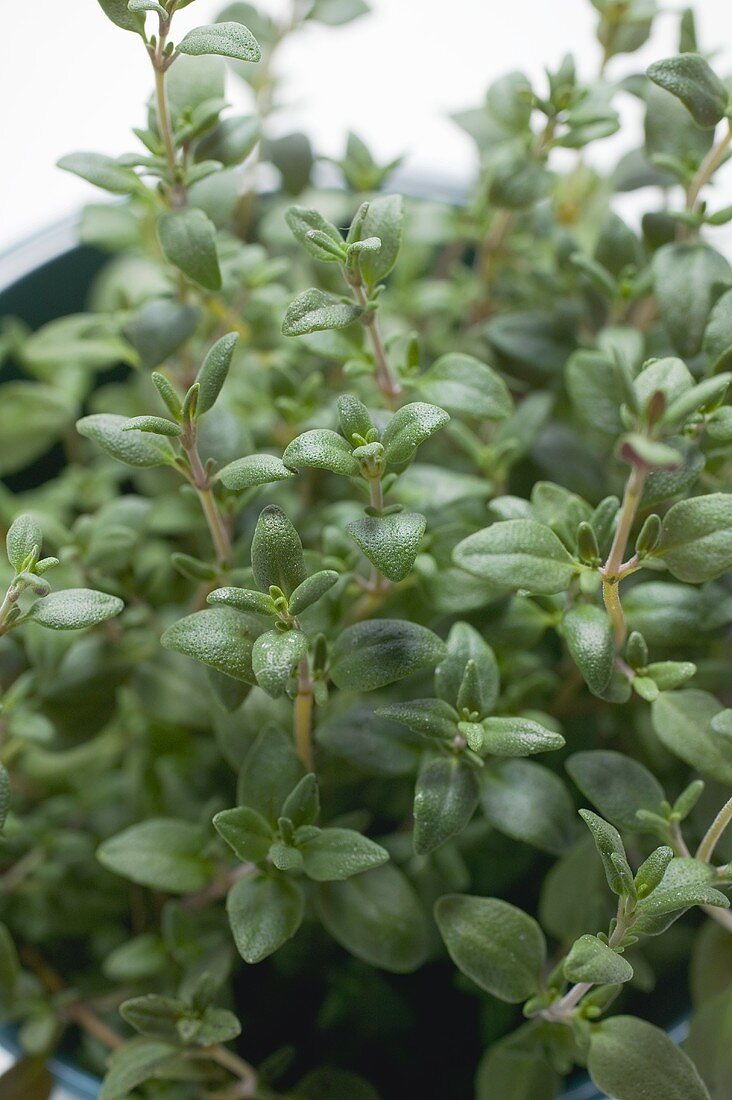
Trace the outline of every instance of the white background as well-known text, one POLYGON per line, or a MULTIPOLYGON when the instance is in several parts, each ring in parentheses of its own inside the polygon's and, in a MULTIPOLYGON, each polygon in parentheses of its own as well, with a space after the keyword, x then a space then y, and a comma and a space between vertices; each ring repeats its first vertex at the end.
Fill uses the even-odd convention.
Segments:
MULTIPOLYGON (((447 117, 448 112, 478 105, 489 79, 511 68, 522 67, 532 79, 541 82, 544 65, 556 65, 566 50, 574 52, 583 75, 595 74, 600 53, 592 35, 596 14, 588 0, 373 0, 374 14, 339 30, 313 25, 280 54, 279 68, 287 79, 288 113, 277 122, 280 127, 303 126, 322 153, 337 154, 342 150, 345 132, 352 126, 386 159, 406 151, 408 167, 465 179, 475 162, 471 142, 447 117)), ((3 42, 0 133, 4 169, 0 175, 0 249, 78 207, 87 197, 99 200, 101 193, 53 167, 59 156, 72 150, 94 150, 116 155, 136 147, 129 128, 143 121, 142 105, 150 89, 149 63, 138 36, 120 31, 106 19, 94 0, 0 0, 3 42)), ((729 0, 697 0, 702 46, 708 51, 719 47, 722 70, 732 67, 732 5, 729 0)), ((608 69, 611 79, 675 51, 678 13, 663 14, 652 42, 636 55, 614 59, 608 69)), ((175 26, 182 29, 213 18, 224 0, 197 0, 176 17, 175 26)), ((244 88, 232 80, 229 98, 236 103, 246 103, 244 88)), ((261 0, 261 7, 280 12, 288 0, 261 0)), ((597 156, 611 156, 612 144, 607 142, 597 156)))
MULTIPOLYGON (((280 54, 280 69, 287 81, 287 110, 278 123, 281 129, 304 127, 320 152, 331 155, 341 152, 346 131, 353 127, 384 160, 406 152, 409 169, 464 181, 476 164, 469 139, 447 118, 449 112, 478 105, 491 78, 520 66, 533 81, 541 82, 544 65, 556 66, 566 51, 575 53, 581 74, 590 78, 597 70, 600 51, 592 36, 596 15, 588 0, 373 0, 374 14, 341 30, 312 26, 280 54)), ((3 53, 0 79, 2 171, 0 175, 0 250, 100 195, 93 188, 53 167, 64 152, 86 149, 115 155, 135 147, 128 130, 143 119, 142 105, 150 89, 149 63, 138 37, 121 31, 108 22, 94 0, 1 0, 3 53)), ((719 51, 718 67, 724 73, 732 67, 732 5, 729 0, 696 0, 702 48, 719 51)), ((612 60, 608 72, 610 78, 634 71, 675 50, 678 14, 663 14, 651 42, 639 54, 612 60)), ((183 29, 211 19, 222 5, 218 0, 199 0, 176 17, 175 26, 183 29)), ((246 103, 246 93, 232 82, 230 98, 238 105, 246 103)), ((262 7, 275 12, 283 10, 277 0, 262 0, 262 7)), ((613 154, 612 140, 597 152, 601 160, 613 154)), ((719 206, 732 201, 729 194, 718 199, 719 206)))

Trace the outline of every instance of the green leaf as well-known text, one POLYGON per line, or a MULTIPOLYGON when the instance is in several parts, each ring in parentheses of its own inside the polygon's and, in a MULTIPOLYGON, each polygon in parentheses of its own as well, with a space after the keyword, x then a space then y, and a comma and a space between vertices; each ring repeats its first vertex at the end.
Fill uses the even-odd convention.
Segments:
POLYGON ((547 195, 551 189, 552 176, 545 166, 523 149, 516 150, 512 145, 498 150, 492 161, 488 195, 491 205, 513 210, 518 210, 532 205, 547 195))
POLYGON ((581 792, 594 803, 603 816, 619 828, 636 829, 640 826, 636 816, 638 809, 659 815, 665 796, 663 789, 653 774, 637 761, 621 753, 608 750, 595 749, 588 751, 575 753, 566 761, 566 768, 570 776, 581 792))
POLYGON ((241 804, 255 810, 271 824, 275 824, 281 815, 284 803, 303 776, 303 769, 290 738, 275 727, 264 728, 252 745, 244 758, 239 775, 237 787, 237 801, 241 804))
POLYGON ((93 414, 77 421, 76 427, 79 434, 97 443, 107 454, 128 465, 141 468, 170 464, 174 455, 169 444, 163 440, 151 439, 144 433, 125 431, 130 422, 128 418, 113 414, 93 414))
POLYGON ((536 1021, 522 1025, 514 1032, 488 1048, 480 1062, 476 1078, 476 1089, 475 1100, 494 1100, 498 1097, 509 1097, 513 1100, 554 1100, 559 1093, 560 1079, 547 1057, 540 1027, 536 1021))
POLYGON ((114 24, 124 30, 144 35, 144 15, 128 10, 127 0, 97 0, 103 11, 114 24))
POLYGON ((633 968, 623 957, 596 936, 584 934, 574 943, 564 962, 563 970, 565 978, 571 982, 587 982, 600 985, 620 984, 630 980, 633 976, 633 968))
POLYGON ((61 438, 73 420, 76 410, 76 404, 72 396, 54 387, 37 382, 16 381, 0 385, 0 477, 23 469, 45 453, 56 442, 61 438))
POLYGON ((38 556, 42 545, 43 536, 41 527, 37 519, 31 515, 26 513, 20 515, 12 522, 6 537, 6 548, 8 560, 16 573, 20 571, 25 561, 34 550, 38 556))
POLYGON ((435 688, 438 695, 452 705, 456 707, 464 679, 468 662, 473 662, 476 674, 474 684, 475 689, 469 700, 461 699, 461 703, 482 717, 490 713, 496 704, 500 689, 500 677, 495 654, 473 626, 460 622, 452 626, 447 639, 447 655, 435 669, 435 688))
POLYGON ((480 788, 475 770, 455 757, 441 757, 426 760, 420 770, 415 788, 414 809, 414 847, 418 855, 429 854, 453 836, 461 832, 468 824, 478 803, 480 788))
POLYGON ((518 908, 500 899, 451 894, 440 897, 435 906, 435 918, 449 954, 458 968, 482 989, 509 1003, 520 1003, 539 990, 546 955, 546 944, 542 931, 535 920, 518 908))
POLYGON ((556 855, 564 851, 576 837, 574 805, 565 786, 559 777, 543 766, 527 760, 507 760, 484 767, 481 777, 481 805, 484 816, 500 832, 556 855))
POLYGON ((436 406, 422 402, 414 402, 403 406, 395 412, 388 423, 381 440, 384 450, 384 456, 387 463, 393 465, 402 465, 410 461, 418 447, 449 421, 450 417, 445 411, 436 406))
POLYGON ((503 378, 493 369, 472 356, 461 353, 449 353, 440 357, 429 370, 419 377, 417 384, 423 396, 430 402, 467 417, 494 420, 503 420, 513 412, 513 401, 503 378))
POLYGON ((715 996, 698 1006, 691 1019, 691 1026, 686 1049, 707 1085, 713 1100, 725 1100, 732 1088, 732 991, 724 989, 715 996))
POLYGON ((254 149, 261 137, 261 122, 255 115, 237 115, 221 119, 214 128, 197 143, 195 150, 196 161, 214 160, 227 167, 233 167, 241 164, 254 149))
POLYGON ((279 458, 273 455, 263 453, 245 456, 226 465, 217 473, 217 479, 228 489, 235 491, 245 490, 259 485, 273 483, 290 479, 295 475, 279 458))
POLYGON ((304 580, 293 592, 290 598, 288 610, 291 615, 297 616, 318 601, 335 585, 339 578, 339 574, 333 570, 320 570, 304 580))
POLYGON ((316 210, 293 206, 286 211, 285 218, 290 229, 298 243, 316 259, 324 263, 344 262, 346 253, 344 240, 337 228, 328 221, 316 210), (323 237, 327 238, 328 243, 318 243, 323 237))
POLYGON ((310 288, 302 293, 288 306, 282 325, 282 333, 286 336, 297 336, 325 330, 346 328, 356 320, 362 312, 359 306, 346 302, 335 296, 317 288, 310 288))
POLYGON ((316 912, 328 932, 353 955, 371 965, 396 973, 410 973, 419 968, 425 960, 428 948, 428 926, 420 901, 406 876, 391 863, 387 863, 345 881, 319 884, 315 896, 316 912))
POLYGON ((381 241, 381 248, 377 251, 366 251, 360 254, 359 267, 367 287, 372 288, 386 277, 394 267, 401 247, 403 223, 403 203, 400 195, 381 195, 370 200, 368 208, 361 230, 361 239, 376 237, 381 241))
POLYGON ((370 413, 364 404, 353 394, 347 393, 339 396, 337 402, 340 426, 344 437, 349 441, 353 440, 354 435, 359 435, 365 440, 374 429, 374 425, 370 413))
POLYGON ((370 839, 351 829, 339 828, 321 829, 315 836, 299 844, 303 859, 303 868, 308 877, 318 882, 341 881, 385 863, 389 857, 387 851, 370 839))
POLYGON ((207 596, 207 602, 212 605, 226 605, 245 612, 250 612, 254 614, 271 616, 275 614, 275 607, 271 595, 255 590, 231 587, 225 587, 220 589, 216 589, 207 596))
POLYGON ((166 437, 171 437, 175 438, 181 435, 181 428, 175 423, 165 418, 154 416, 138 416, 130 419, 121 431, 141 431, 145 433, 160 435, 166 437))
POLYGON ((223 336, 210 348, 198 373, 196 380, 200 387, 196 409, 196 417, 208 411, 216 401, 227 377, 239 337, 236 331, 223 336))
POLYGON ((126 1100, 137 1086, 155 1077, 160 1070, 164 1070, 167 1064, 178 1055, 178 1046, 160 1041, 141 1038, 137 1038, 126 1043, 112 1054, 109 1060, 107 1073, 99 1093, 99 1100, 126 1100))
POLYGON ((440 699, 417 699, 406 702, 391 704, 378 708, 378 714, 403 724, 413 731, 422 735, 452 741, 457 734, 458 714, 452 706, 440 699))
POLYGON ((722 709, 720 703, 709 693, 693 689, 662 693, 653 703, 651 712, 653 727, 660 740, 669 751, 695 768, 702 774, 726 784, 732 784, 732 742, 715 732, 711 725, 712 720, 722 709))
POLYGON ((254 628, 251 620, 237 611, 227 607, 214 607, 208 610, 193 613, 176 622, 162 634, 161 643, 164 647, 197 659, 227 675, 251 684, 256 682, 252 667, 252 651, 254 638, 261 628, 254 628))
POLYGON ((307 652, 308 642, 306 637, 301 631, 295 629, 282 632, 273 629, 261 635, 255 640, 252 651, 252 666, 257 682, 271 697, 276 698, 284 694, 287 685, 301 657, 307 652))
POLYGON ((479 723, 460 723, 461 733, 466 726, 465 734, 471 748, 480 755, 492 755, 508 757, 524 757, 547 751, 555 750, 563 747, 566 740, 558 733, 546 728, 534 720, 518 717, 486 717, 479 723), (468 731, 467 727, 475 727, 468 731))
POLYGON ((588 1061, 588 1071, 595 1085, 604 1092, 620 1100, 646 1100, 663 1097, 663 1100, 710 1100, 708 1092, 692 1062, 664 1031, 646 1021, 629 1016, 616 1016, 603 1021, 592 1029, 588 1061))
POLYGON ((130 168, 121 166, 113 158, 93 152, 79 152, 63 156, 57 163, 57 167, 80 177, 93 185, 112 193, 130 195, 141 192, 142 184, 136 173, 130 168))
POLYGON ((681 501, 671 507, 663 519, 662 531, 657 553, 662 556, 671 573, 680 580, 693 583, 702 583, 714 579, 732 567, 732 493, 714 493, 681 501))
POLYGON ((577 415, 585 422, 608 435, 616 435, 621 431, 620 409, 623 397, 612 362, 604 352, 580 349, 568 359, 565 371, 567 389, 577 415))
POLYGON ((265 593, 272 586, 279 587, 287 597, 306 579, 306 571, 301 540, 295 529, 283 511, 277 505, 267 505, 259 515, 251 547, 251 562, 255 580, 260 589, 265 593))
POLYGON ((219 812, 213 819, 214 826, 220 835, 233 850, 238 858, 244 862, 260 862, 266 859, 271 844, 274 837, 273 830, 265 819, 256 811, 250 807, 243 806, 219 812))
POLYGON ((237 881, 229 892, 227 899, 227 911, 230 925, 236 946, 242 958, 250 964, 259 962, 271 955, 298 931, 304 914, 304 897, 301 887, 290 879, 280 875, 255 875, 237 881))
POLYGON ((549 527, 530 519, 518 519, 498 522, 469 536, 458 544, 452 557, 461 568, 492 583, 515 589, 521 588, 533 593, 547 595, 566 590, 581 566, 575 562, 559 539, 549 527))
POLYGON ((284 466, 297 470, 306 467, 322 469, 345 476, 356 476, 359 472, 359 463, 353 455, 351 445, 339 434, 329 429, 312 429, 295 438, 286 448, 283 455, 284 466))
POLYGON ((345 629, 337 638, 333 648, 330 675, 336 686, 343 689, 374 690, 400 680, 418 670, 433 666, 445 655, 445 645, 433 632, 422 626, 408 621, 381 619, 357 623, 345 629))
POLYGON ((704 128, 712 128, 724 117, 729 101, 729 94, 724 84, 716 75, 703 57, 696 53, 684 53, 678 56, 655 62, 647 70, 647 76, 655 83, 681 100, 698 125, 704 128))
POLYGON ((623 843, 619 833, 613 826, 591 811, 583 809, 578 812, 589 828, 602 861, 609 887, 616 895, 623 896, 628 893, 627 884, 633 877, 629 867, 623 843))
POLYGON ((674 858, 668 864, 660 884, 647 896, 639 901, 635 911, 634 932, 650 935, 660 934, 684 911, 691 906, 700 905, 729 908, 729 901, 721 891, 715 888, 716 878, 713 867, 691 858, 674 858))
POLYGON ((605 611, 595 605, 580 604, 565 612, 562 619, 562 630, 571 656, 593 694, 601 695, 608 686, 614 665, 615 651, 614 633, 608 616, 605 611))
POLYGON ((211 291, 219 291, 222 282, 217 253, 215 226, 202 210, 193 207, 161 215, 157 222, 158 239, 166 259, 192 281, 211 291))
POLYGON ((94 590, 81 588, 53 592, 38 601, 32 606, 28 617, 42 626, 56 630, 75 630, 97 625, 120 614, 124 607, 123 601, 115 596, 94 590))
POLYGON ((347 529, 364 554, 383 576, 395 582, 405 579, 410 573, 419 550, 426 526, 425 517, 417 513, 397 512, 382 516, 368 516, 347 524, 347 529))
POLYGON ((153 818, 131 826, 102 843, 97 852, 98 859, 108 870, 141 885, 178 894, 198 891, 207 885, 212 876, 212 864, 202 854, 204 847, 204 837, 200 827, 189 822, 166 818, 153 818))
POLYGON ((295 828, 305 825, 312 825, 318 817, 320 812, 319 787, 317 777, 312 773, 308 773, 299 781, 290 793, 282 806, 282 817, 289 819, 295 828))
POLYGON ((223 22, 209 25, 204 25, 191 29, 177 45, 178 52, 189 56, 214 55, 232 58, 240 61, 257 62, 261 60, 261 51, 258 43, 246 26, 236 22, 223 22))
POLYGON ((659 249, 653 260, 654 285, 663 323, 677 352, 686 359, 691 358, 699 352, 711 310, 720 289, 729 286, 732 281, 732 270, 725 258, 705 244, 668 244, 659 249))

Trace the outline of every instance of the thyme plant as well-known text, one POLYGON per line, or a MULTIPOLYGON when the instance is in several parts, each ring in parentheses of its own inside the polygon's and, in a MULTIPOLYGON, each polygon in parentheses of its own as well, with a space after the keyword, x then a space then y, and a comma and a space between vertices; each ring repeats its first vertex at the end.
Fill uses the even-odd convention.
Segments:
POLYGON ((469 201, 454 207, 393 194, 390 174, 354 132, 336 166, 343 186, 319 191, 312 182, 315 157, 305 134, 279 135, 281 43, 314 22, 336 27, 366 13, 364 0, 295 0, 281 23, 237 1, 215 23, 178 33, 178 13, 193 0, 98 0, 102 12, 149 55, 153 90, 130 154, 72 153, 59 164, 120 200, 86 208, 81 240, 108 255, 84 311, 31 330, 9 319, 1 343, 17 374, 0 385, 0 469, 10 480, 0 499, 8 543, 0 621, 1 1010, 25 1053, 0 1082, 2 1097, 47 1100, 53 1084, 46 1061, 58 1049, 104 1078, 100 1100, 300 1100, 475 1096, 479 1100, 551 1100, 577 1072, 617 1100, 724 1100, 732 1084, 732 838, 732 717, 729 666, 732 613, 732 410, 726 402, 732 359, 732 269, 714 234, 732 218, 715 185, 730 148, 731 91, 707 60, 689 9, 680 16, 679 53, 638 73, 631 56, 648 40, 659 11, 648 0, 595 0, 600 69, 588 80, 566 56, 535 86, 519 71, 496 79, 481 106, 454 119, 477 143, 481 168, 469 201), (626 150, 609 176, 593 168, 593 146, 619 131, 619 104, 631 96, 644 114, 644 145, 626 150), (663 1029, 686 1010, 689 960, 693 1017, 683 1049, 663 1029), (249 85, 251 113, 232 113, 225 80, 249 85), (628 192, 646 207, 641 220, 620 217, 628 192))

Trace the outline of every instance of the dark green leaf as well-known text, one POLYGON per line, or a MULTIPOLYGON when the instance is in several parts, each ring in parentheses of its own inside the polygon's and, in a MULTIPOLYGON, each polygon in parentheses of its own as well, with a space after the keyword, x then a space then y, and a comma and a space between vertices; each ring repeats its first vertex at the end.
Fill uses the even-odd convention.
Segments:
POLYGON ((346 528, 364 554, 383 576, 395 582, 405 579, 411 571, 422 541, 426 525, 425 517, 417 513, 397 512, 382 516, 369 516, 349 523, 346 528))
POLYGON ((565 612, 562 621, 562 628, 569 651, 590 689, 595 694, 601 695, 607 687, 614 667, 615 647, 614 633, 608 616, 605 611, 597 606, 588 604, 579 604, 565 612))
POLYGON ((284 803, 303 776, 303 768, 297 757, 292 741, 276 727, 264 728, 245 756, 239 775, 237 787, 237 799, 240 804, 256 810, 260 815, 272 824, 276 823, 281 814, 284 803))
POLYGON ((328 828, 321 830, 314 836, 299 845, 302 854, 304 871, 309 878, 320 882, 344 880, 387 862, 389 857, 385 849, 368 838, 353 830, 341 828, 328 828))
POLYGON ((269 505, 260 513, 255 530, 251 550, 251 559, 255 582, 264 593, 272 586, 279 587, 287 597, 307 578, 301 541, 295 529, 283 511, 275 505, 269 505))
POLYGON ((244 960, 249 963, 257 963, 268 957, 296 933, 302 921, 304 910, 304 899, 302 890, 298 884, 281 875, 255 875, 240 880, 234 884, 227 897, 227 911, 232 932, 237 949, 244 960))
POLYGON ((414 811, 414 841, 415 851, 422 855, 430 853, 451 837, 462 831, 469 822, 478 803, 480 790, 479 782, 474 769, 453 756, 427 759, 420 770, 415 788, 414 811))
POLYGON ((703 583, 717 577, 732 566, 732 493, 713 493, 708 495, 681 501, 674 505, 664 517, 661 536, 657 551, 663 558, 672 574, 680 580, 693 583, 703 583))
POLYGON ((215 403, 226 379, 230 368, 234 352, 239 338, 237 332, 231 332, 222 337, 210 348, 198 373, 196 380, 200 387, 196 409, 197 416, 207 412, 215 403))
POLYGON ((335 584, 339 578, 339 574, 333 570, 320 570, 304 580, 293 592, 289 601, 289 614, 297 616, 322 598, 335 584))
POLYGON ((256 682, 252 668, 252 649, 254 639, 259 630, 253 628, 252 620, 229 607, 216 607, 184 617, 168 628, 161 637, 161 644, 165 647, 194 658, 234 678, 252 684, 256 682))
POLYGON ((681 100, 698 125, 707 128, 713 128, 724 115, 728 105, 729 97, 726 87, 713 71, 705 59, 696 53, 684 53, 678 56, 656 62, 648 68, 647 75, 655 83, 681 100))
POLYGON ((726 784, 732 784, 732 742, 715 732, 711 724, 713 719, 722 709, 721 704, 708 692, 692 689, 661 694, 652 704, 652 716, 653 726, 659 738, 668 750, 685 761, 704 775, 726 784))
POLYGON ((160 244, 167 260, 194 282, 208 290, 215 291, 221 289, 221 275, 217 253, 215 226, 201 209, 189 208, 162 215, 158 220, 157 228, 160 244))
POLYGON ((368 287, 372 287, 384 279, 394 267, 401 247, 403 220, 403 205, 401 195, 381 195, 371 200, 362 226, 361 239, 376 237, 381 241, 381 248, 377 251, 366 251, 361 254, 359 262, 360 271, 368 287))
POLYGON ((132 881, 156 889, 181 894, 203 889, 211 878, 212 868, 209 860, 202 855, 204 844, 202 830, 194 824, 169 818, 151 818, 146 821, 133 825, 102 843, 97 854, 100 861, 107 869, 132 881))
POLYGON ((574 806, 566 788, 558 776, 541 765, 525 760, 507 760, 484 768, 481 778, 481 804, 484 815, 495 828, 518 840, 524 841, 553 854, 560 854, 576 836, 574 806))
POLYGON ((523 588, 535 594, 551 594, 565 590, 581 567, 572 558, 562 543, 549 527, 529 519, 518 519, 495 523, 461 541, 454 550, 454 561, 465 570, 493 583, 509 588, 523 588))
POLYGON ((521 910, 500 899, 474 897, 454 894, 441 897, 435 905, 435 918, 450 955, 458 968, 480 987, 503 1001, 517 1003, 525 1000, 538 990, 546 955, 546 942, 537 922, 521 910))
POLYGON ((213 819, 213 824, 220 835, 234 851, 238 858, 244 862, 260 862, 265 859, 273 839, 273 830, 261 815, 249 807, 242 806, 236 808, 219 812, 213 819))
POLYGON ((429 370, 419 377, 417 385, 422 394, 427 400, 448 410, 468 417, 495 420, 505 419, 513 411, 513 401, 504 380, 496 371, 472 356, 461 353, 448 353, 437 360, 429 370))
POLYGON ((16 572, 20 571, 25 561, 34 550, 39 554, 43 538, 41 526, 36 518, 28 513, 19 515, 12 523, 6 537, 6 548, 8 560, 10 564, 16 572))
POLYGON ((564 977, 571 982, 587 982, 600 985, 625 983, 633 977, 633 968, 623 957, 596 936, 585 934, 575 941, 564 963, 564 977))
POLYGON ((402 679, 420 669, 433 666, 445 655, 444 643, 431 631, 417 624, 406 621, 382 619, 357 623, 345 629, 338 637, 333 648, 331 668, 331 677, 338 688, 356 688, 362 691, 373 690, 402 679))
POLYGON ((299 629, 285 631, 271 630, 261 635, 255 640, 252 651, 252 666, 258 685, 275 699, 282 695, 298 663, 307 650, 308 643, 305 635, 299 629))
POLYGON ((296 470, 306 467, 322 469, 346 476, 356 476, 359 472, 359 463, 353 455, 351 445, 339 434, 329 429, 312 429, 295 438, 286 448, 283 455, 283 464, 296 470))
POLYGON ((382 442, 387 463, 400 466, 410 461, 418 447, 450 420, 449 415, 439 407, 422 402, 414 402, 403 406, 392 416, 382 436, 382 442))
POLYGON ((654 257, 653 266, 656 293, 662 319, 672 342, 679 354, 685 358, 691 358, 700 351, 706 326, 719 289, 728 287, 732 279, 732 270, 725 258, 705 244, 668 244, 661 248, 654 257))
POLYGON ((597 1088, 619 1100, 647 1100, 658 1097, 664 1100, 710 1100, 709 1094, 692 1062, 663 1030, 645 1021, 629 1016, 616 1016, 602 1022, 592 1029, 588 1061, 588 1071, 597 1088))
POLYGON ((315 894, 316 910, 327 931, 352 954, 373 966, 397 973, 408 973, 417 969, 424 961, 428 947, 428 926, 419 900, 407 877, 390 862, 342 882, 322 883, 315 894))
POLYGON ((637 761, 621 753, 607 750, 595 749, 573 754, 566 763, 567 771, 581 792, 594 803, 603 816, 620 828, 639 829, 636 813, 640 809, 657 814, 661 812, 661 804, 665 797, 663 789, 653 774, 637 761))

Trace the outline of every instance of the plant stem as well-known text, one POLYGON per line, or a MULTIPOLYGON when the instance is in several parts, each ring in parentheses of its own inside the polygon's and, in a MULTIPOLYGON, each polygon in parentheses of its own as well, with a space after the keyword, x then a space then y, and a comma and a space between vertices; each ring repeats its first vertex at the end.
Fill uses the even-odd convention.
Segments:
POLYGON ((294 737, 297 754, 307 772, 314 772, 314 766, 312 736, 312 722, 314 701, 312 680, 309 659, 306 653, 300 660, 298 667, 297 680, 297 692, 294 704, 294 737))
POLYGON ((171 22, 178 0, 173 0, 169 7, 167 16, 159 15, 159 31, 155 47, 148 50, 155 76, 155 105, 158 127, 163 144, 170 178, 170 200, 172 206, 183 206, 186 202, 186 187, 178 177, 178 166, 172 125, 167 97, 166 80, 167 71, 176 55, 165 56, 165 49, 171 22))
MULTIPOLYGON (((540 1014, 543 1018, 553 1022, 568 1023, 575 1009, 585 995, 597 983, 589 982, 578 982, 569 989, 560 1000, 551 1005, 540 1014)), ((618 903, 618 912, 615 928, 608 941, 608 946, 614 949, 621 943, 633 920, 632 914, 627 914, 624 900, 620 899, 618 903)))
POLYGON ((697 850, 695 858, 706 863, 710 862, 717 843, 732 820, 732 798, 730 798, 721 809, 708 829, 697 850))
POLYGON ((648 470, 645 466, 634 465, 628 478, 612 545, 606 563, 600 570, 603 584, 603 600, 614 629, 616 644, 619 649, 624 643, 627 631, 619 591, 619 582, 630 570, 623 570, 623 561, 634 520, 639 506, 648 470))
POLYGON ((254 1096, 257 1083, 257 1073, 250 1064, 221 1044, 205 1049, 205 1055, 230 1072, 241 1081, 244 1090, 238 1093, 242 1098, 254 1096))
MULTIPOLYGON (((371 342, 376 368, 376 379, 378 387, 392 406, 395 398, 402 392, 402 388, 395 376, 388 361, 382 337, 374 311, 364 313, 363 321, 371 342)), ((356 302, 365 309, 369 304, 363 283, 351 283, 356 302)))
POLYGON ((210 532, 215 551, 218 567, 226 568, 231 561, 231 542, 227 528, 220 511, 207 474, 202 465, 193 433, 184 434, 181 438, 181 444, 190 463, 190 472, 188 479, 196 491, 210 532))
POLYGON ((732 139, 732 120, 728 120, 726 132, 718 142, 710 149, 692 180, 686 192, 686 210, 692 213, 696 211, 700 194, 702 190, 709 182, 722 161, 732 139))

